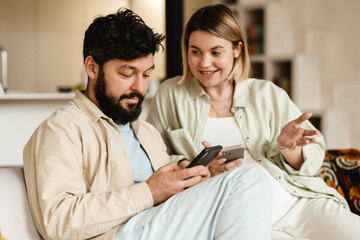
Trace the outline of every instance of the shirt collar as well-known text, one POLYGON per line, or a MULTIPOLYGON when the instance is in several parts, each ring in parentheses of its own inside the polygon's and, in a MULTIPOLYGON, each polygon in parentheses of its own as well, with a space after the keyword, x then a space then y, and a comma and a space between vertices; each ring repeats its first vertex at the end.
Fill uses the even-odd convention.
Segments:
POLYGON ((249 104, 250 89, 247 80, 246 80, 239 82, 235 82, 235 87, 233 99, 233 107, 247 107, 249 104))
POLYGON ((111 119, 105 115, 95 104, 95 103, 91 101, 88 97, 84 95, 83 91, 76 90, 74 99, 73 100, 73 101, 79 108, 82 111, 91 119, 91 121, 95 122, 102 118, 111 119))
POLYGON ((194 77, 191 77, 186 83, 186 87, 189 93, 189 97, 192 99, 198 98, 204 95, 208 96, 207 95, 199 81, 194 77))
MULTIPOLYGON (((104 118, 115 126, 117 126, 110 117, 106 116, 88 97, 83 94, 83 91, 76 90, 74 99, 73 100, 74 102, 79 108, 82 111, 94 122, 98 121, 100 118, 104 118)), ((138 133, 140 125, 140 123, 139 119, 138 119, 131 123, 131 125, 136 135, 138 133)))

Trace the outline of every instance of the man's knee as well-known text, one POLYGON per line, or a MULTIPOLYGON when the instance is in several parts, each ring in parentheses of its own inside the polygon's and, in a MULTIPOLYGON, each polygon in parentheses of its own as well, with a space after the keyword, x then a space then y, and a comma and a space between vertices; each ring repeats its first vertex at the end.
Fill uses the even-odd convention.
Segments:
POLYGON ((240 183, 238 184, 247 183, 245 184, 252 188, 261 191, 264 195, 268 194, 270 198, 271 192, 271 185, 269 177, 268 177, 264 171, 256 167, 252 167, 244 166, 234 170, 229 174, 234 178, 240 183))

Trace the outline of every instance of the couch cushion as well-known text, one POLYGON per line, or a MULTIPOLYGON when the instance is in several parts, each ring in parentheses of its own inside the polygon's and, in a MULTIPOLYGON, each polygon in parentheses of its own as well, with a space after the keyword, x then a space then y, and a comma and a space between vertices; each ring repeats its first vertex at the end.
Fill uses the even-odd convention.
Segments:
POLYGON ((37 231, 33 222, 28 204, 23 172, 23 168, 18 167, 10 168, 2 167, 0 170, 0 230, 2 237, 9 240, 26 239, 32 240, 41 239, 37 231))
POLYGON ((354 213, 360 215, 360 150, 354 149, 336 149, 332 150, 327 150, 323 164, 319 172, 318 171, 318 176, 322 177, 326 183, 330 186, 335 188, 341 195, 343 195, 349 204, 350 210, 354 213))

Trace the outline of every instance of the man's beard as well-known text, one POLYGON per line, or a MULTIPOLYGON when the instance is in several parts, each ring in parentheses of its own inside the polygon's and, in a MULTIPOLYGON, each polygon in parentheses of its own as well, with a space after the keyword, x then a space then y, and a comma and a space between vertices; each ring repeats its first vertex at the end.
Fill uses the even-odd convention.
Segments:
POLYGON ((124 124, 135 121, 139 116, 142 110, 141 105, 145 97, 140 93, 136 92, 132 92, 128 94, 123 94, 117 99, 106 94, 106 86, 104 74, 102 68, 100 68, 98 78, 95 86, 94 93, 95 91, 95 96, 100 107, 104 114, 111 118, 116 124, 124 124), (128 110, 121 106, 120 101, 126 98, 132 98, 136 97, 139 99, 137 104, 128 104, 128 110))

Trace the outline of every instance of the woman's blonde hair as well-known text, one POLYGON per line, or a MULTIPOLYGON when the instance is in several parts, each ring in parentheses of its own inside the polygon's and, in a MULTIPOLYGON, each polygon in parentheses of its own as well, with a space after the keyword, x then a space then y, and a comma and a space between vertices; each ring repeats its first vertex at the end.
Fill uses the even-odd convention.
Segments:
POLYGON ((240 81, 244 80, 248 77, 250 69, 250 62, 248 50, 248 45, 246 39, 246 35, 234 12, 230 10, 227 6, 220 4, 215 4, 217 5, 206 6, 196 11, 191 17, 185 27, 182 38, 182 52, 183 74, 181 82, 186 82, 188 78, 193 77, 188 65, 188 60, 189 38, 192 32, 199 30, 208 32, 233 43, 234 48, 238 46, 240 41, 242 44, 242 48, 240 56, 234 59, 233 68, 227 79, 233 79, 236 81, 240 81))

